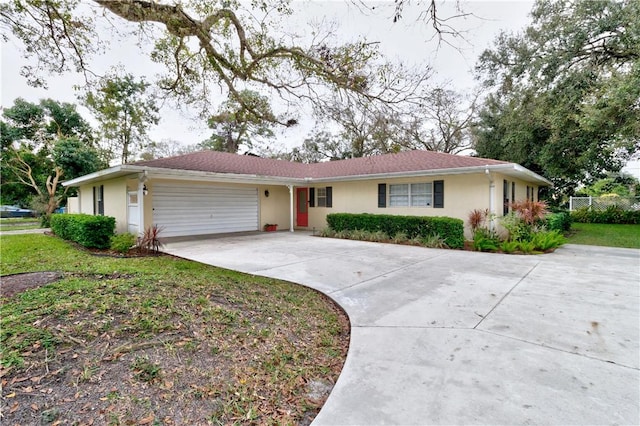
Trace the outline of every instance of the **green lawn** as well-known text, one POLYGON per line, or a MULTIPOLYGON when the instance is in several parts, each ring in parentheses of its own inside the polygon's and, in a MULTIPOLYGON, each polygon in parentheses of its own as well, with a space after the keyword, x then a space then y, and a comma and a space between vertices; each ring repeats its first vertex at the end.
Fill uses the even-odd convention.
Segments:
POLYGON ((3 395, 11 395, 0 400, 0 411, 6 424, 30 424, 37 419, 84 424, 300 424, 314 417, 327 395, 310 396, 310 389, 319 385, 330 389, 341 371, 349 341, 349 324, 345 314, 324 296, 308 288, 282 281, 243 274, 168 256, 129 258, 94 256, 50 235, 0 235, 0 272, 5 293, 11 279, 25 279, 11 274, 44 271, 62 272, 63 280, 0 299, 0 375, 3 379, 3 395))
POLYGON ((40 219, 36 218, 0 218, 0 231, 24 230, 27 229, 36 229, 40 227, 40 219))
POLYGON ((640 248, 640 225, 603 224, 581 223, 573 223, 571 234, 568 238, 568 243, 573 244, 593 245, 604 246, 630 248, 640 248))

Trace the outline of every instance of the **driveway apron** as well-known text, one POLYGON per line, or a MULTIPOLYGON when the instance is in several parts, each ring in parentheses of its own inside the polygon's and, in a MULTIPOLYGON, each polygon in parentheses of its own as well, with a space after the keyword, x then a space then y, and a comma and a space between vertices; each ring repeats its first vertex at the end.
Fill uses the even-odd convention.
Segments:
POLYGON ((315 425, 433 424, 640 424, 640 250, 567 245, 550 254, 535 256, 490 254, 321 238, 302 233, 279 232, 171 242, 163 249, 170 254, 212 265, 303 284, 326 293, 344 308, 351 320, 351 342, 345 366, 329 398, 315 420, 315 425))

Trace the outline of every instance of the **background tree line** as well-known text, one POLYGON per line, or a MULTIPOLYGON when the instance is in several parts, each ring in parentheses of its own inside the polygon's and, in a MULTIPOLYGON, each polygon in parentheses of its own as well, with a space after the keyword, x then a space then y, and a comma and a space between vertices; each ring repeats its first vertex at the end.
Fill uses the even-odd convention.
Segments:
MULTIPOLYGON (((470 154, 518 163, 554 181, 554 196, 574 194, 578 188, 619 172, 624 162, 640 153, 640 3, 632 0, 570 1, 536 0, 531 13, 531 23, 518 34, 501 33, 477 61, 476 71, 479 87, 472 93, 459 93, 453 87, 432 84, 433 71, 426 65, 412 68, 388 61, 368 39, 341 43, 320 27, 312 41, 293 46, 276 33, 277 21, 292 15, 287 1, 273 0, 257 5, 226 3, 212 6, 197 0, 173 5, 142 0, 94 1, 115 19, 142 24, 134 30, 123 24, 122 33, 134 32, 141 42, 153 44, 152 59, 165 67, 166 73, 153 85, 122 70, 91 80, 90 59, 101 50, 94 24, 102 16, 89 13, 72 1, 46 2, 26 0, 0 5, 3 35, 23 41, 27 55, 36 56, 44 66, 22 71, 33 85, 45 85, 44 73, 65 72, 71 63, 87 77, 87 84, 78 99, 94 115, 95 130, 78 114, 75 106, 44 99, 37 105, 18 99, 2 113, 2 202, 23 202, 30 197, 40 200, 49 214, 61 197, 59 182, 109 165, 206 149, 254 154, 305 162, 315 162, 417 149, 470 154), (160 119, 160 106, 169 99, 195 107, 212 132, 206 140, 186 145, 171 140, 151 141, 149 131, 160 119), (276 130, 296 126, 300 117, 295 114, 301 104, 311 105, 316 124, 299 146, 276 150, 276 130), (210 93, 213 86, 224 87, 225 100, 210 93), (283 113, 275 111, 274 105, 284 103, 290 107, 283 113), (193 40, 202 47, 194 50, 193 40)), ((438 37, 456 29, 443 25, 434 2, 426 2, 438 37)), ((403 2, 399 2, 394 19, 401 19, 403 2)))

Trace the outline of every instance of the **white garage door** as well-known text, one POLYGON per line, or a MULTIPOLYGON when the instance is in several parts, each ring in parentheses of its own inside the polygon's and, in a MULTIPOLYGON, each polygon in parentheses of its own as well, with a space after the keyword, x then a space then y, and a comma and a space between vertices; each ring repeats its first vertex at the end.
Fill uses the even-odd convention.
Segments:
POLYGON ((193 184, 185 185, 153 184, 153 223, 163 228, 160 236, 165 237, 209 234, 258 230, 258 201, 257 188, 231 187, 193 184))

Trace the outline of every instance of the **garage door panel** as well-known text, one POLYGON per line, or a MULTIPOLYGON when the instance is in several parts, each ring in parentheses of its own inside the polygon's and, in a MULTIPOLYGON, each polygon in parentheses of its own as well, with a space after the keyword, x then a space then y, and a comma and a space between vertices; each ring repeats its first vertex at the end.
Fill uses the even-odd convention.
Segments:
POLYGON ((258 230, 258 203, 257 188, 229 187, 206 185, 178 185, 156 184, 153 188, 153 211, 154 223, 164 228, 162 234, 167 237, 174 236, 197 235, 258 230))

